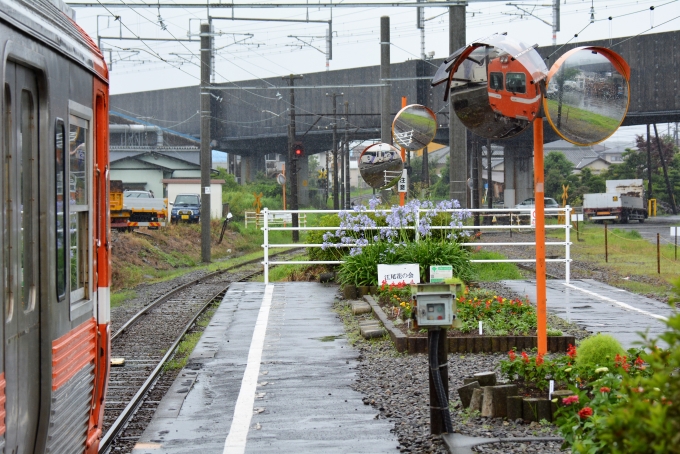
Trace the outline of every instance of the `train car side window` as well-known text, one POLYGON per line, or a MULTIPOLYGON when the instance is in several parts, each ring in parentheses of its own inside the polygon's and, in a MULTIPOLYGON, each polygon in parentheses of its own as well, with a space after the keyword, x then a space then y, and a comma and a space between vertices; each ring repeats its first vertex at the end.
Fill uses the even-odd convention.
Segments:
POLYGON ((503 74, 500 72, 490 72, 489 75, 489 88, 495 90, 500 91, 498 90, 503 90, 503 74))
POLYGON ((69 119, 68 196, 68 216, 70 252, 70 291, 72 303, 89 298, 89 261, 90 253, 89 249, 90 227, 89 211, 90 193, 89 159, 90 153, 89 122, 71 115, 69 119))
POLYGON ((506 78, 506 88, 509 92, 522 94, 526 93, 526 75, 523 73, 507 73, 506 78))
POLYGON ((65 125, 63 119, 57 118, 55 128, 55 150, 56 212, 55 224, 56 228, 56 286, 58 301, 63 301, 65 297, 66 292, 67 260, 66 212, 67 206, 66 204, 65 189, 66 164, 64 143, 65 139, 65 125))

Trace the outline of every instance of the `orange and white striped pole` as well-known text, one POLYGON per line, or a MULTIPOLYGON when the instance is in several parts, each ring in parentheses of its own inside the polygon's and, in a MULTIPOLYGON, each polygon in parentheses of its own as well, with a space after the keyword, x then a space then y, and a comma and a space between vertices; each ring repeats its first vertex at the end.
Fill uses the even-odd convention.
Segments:
MULTIPOLYGON (((400 206, 404 206, 405 204, 406 193, 404 192, 400 192, 399 195, 399 202, 400 206)), ((406 163, 406 152, 404 147, 400 147, 401 152, 401 156, 402 162, 406 163)), ((402 97, 401 99, 402 101, 401 106, 402 108, 406 107, 407 103, 407 97, 402 97)), ((408 186, 407 189, 408 191, 408 186)))
POLYGON ((537 116, 533 122, 534 156, 534 177, 536 224, 535 230, 536 266, 537 331, 538 343, 538 354, 544 354, 547 352, 547 324, 546 295, 546 268, 545 245, 545 227, 544 184, 543 117, 537 116))

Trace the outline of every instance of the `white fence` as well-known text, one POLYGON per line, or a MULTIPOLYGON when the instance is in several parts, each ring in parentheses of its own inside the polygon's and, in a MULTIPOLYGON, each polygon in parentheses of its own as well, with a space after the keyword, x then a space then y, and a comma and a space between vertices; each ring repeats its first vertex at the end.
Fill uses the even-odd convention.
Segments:
MULTIPOLYGON (((264 282, 269 283, 269 266, 291 264, 297 265, 310 264, 342 264, 344 261, 277 260, 269 261, 270 248, 320 248, 324 244, 308 244, 304 243, 282 244, 269 243, 269 231, 319 231, 334 232, 340 227, 324 227, 300 225, 300 227, 271 225, 271 219, 297 212, 301 215, 314 213, 327 214, 337 214, 342 210, 269 210, 265 207, 262 211, 262 228, 264 239, 262 247, 264 251, 264 282)), ((431 226, 431 230, 473 231, 535 230, 535 225, 520 225, 520 218, 529 220, 535 214, 535 210, 527 209, 450 209, 439 212, 458 213, 463 212, 470 213, 469 222, 478 213, 484 216, 497 219, 509 218, 509 225, 466 225, 462 227, 438 226, 431 226)), ((570 252, 571 206, 564 208, 557 208, 545 209, 546 216, 559 218, 565 222, 545 226, 546 230, 558 230, 563 229, 565 233, 565 241, 546 241, 545 246, 564 246, 564 258, 546 258, 545 262, 556 262, 565 264, 565 284, 570 282, 570 252)), ((536 247, 536 242, 461 242, 461 246, 491 246, 536 247)), ((510 259, 490 259, 470 260, 475 263, 535 263, 537 259, 508 258, 510 259)), ((418 212, 413 225, 401 228, 405 230, 415 230, 415 241, 419 241, 420 236, 418 229, 420 214, 431 210, 423 209, 418 212)), ((331 247, 346 248, 358 247, 356 243, 338 243, 331 247)), ((380 230, 395 229, 392 227, 363 227, 362 230, 380 230)), ((367 209, 360 212, 365 214, 376 213, 384 213, 389 210, 371 210, 367 209)))

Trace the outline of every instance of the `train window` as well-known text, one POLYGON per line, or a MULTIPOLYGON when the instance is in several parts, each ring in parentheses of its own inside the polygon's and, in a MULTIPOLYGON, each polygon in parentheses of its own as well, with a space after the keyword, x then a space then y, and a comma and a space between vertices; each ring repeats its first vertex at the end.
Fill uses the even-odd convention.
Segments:
POLYGON ((526 93, 526 75, 523 73, 506 73, 506 87, 507 91, 514 93, 518 93, 522 94, 526 93))
POLYGON ((65 128, 64 121, 58 118, 56 121, 55 132, 55 165, 56 195, 56 261, 56 286, 58 301, 63 301, 66 293, 66 259, 67 255, 66 218, 66 209, 65 184, 66 166, 64 141, 65 139, 65 128))
POLYGON ((68 219, 70 238, 70 277, 71 303, 88 298, 89 258, 89 177, 88 173, 89 165, 89 123, 82 119, 71 115, 69 121, 69 154, 68 219))
POLYGON ((490 72, 489 75, 489 88, 495 90, 503 90, 503 74, 500 72, 490 72))

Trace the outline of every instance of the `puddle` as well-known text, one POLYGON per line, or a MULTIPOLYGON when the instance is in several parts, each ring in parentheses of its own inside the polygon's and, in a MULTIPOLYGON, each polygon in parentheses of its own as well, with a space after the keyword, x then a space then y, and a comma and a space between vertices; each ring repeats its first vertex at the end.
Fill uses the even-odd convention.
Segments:
POLYGON ((319 340, 322 342, 331 342, 343 337, 344 337, 344 334, 340 334, 342 335, 323 336, 325 337, 316 338, 312 338, 315 339, 319 340))

